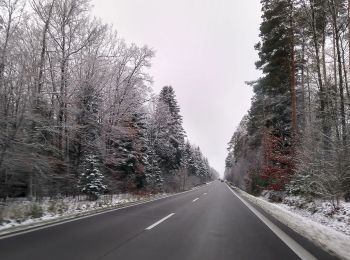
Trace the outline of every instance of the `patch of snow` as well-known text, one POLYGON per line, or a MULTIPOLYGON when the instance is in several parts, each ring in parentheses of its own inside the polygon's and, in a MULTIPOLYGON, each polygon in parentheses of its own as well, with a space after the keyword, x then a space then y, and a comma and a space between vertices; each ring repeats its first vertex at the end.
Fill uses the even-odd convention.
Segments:
POLYGON ((136 202, 142 200, 149 200, 164 197, 171 194, 160 193, 158 194, 139 195, 131 194, 103 195, 97 201, 89 201, 87 196, 66 197, 53 199, 48 198, 44 198, 39 201, 31 201, 27 199, 9 199, 5 202, 0 202, 0 234, 8 233, 12 230, 35 225, 47 223, 76 216, 87 215, 105 209, 111 209, 129 203, 136 202))
POLYGON ((308 201, 298 196, 289 197, 289 196, 284 199, 284 203, 278 204, 283 208, 319 223, 332 228, 345 234, 350 236, 350 202, 340 201, 339 207, 335 210, 334 206, 331 202, 320 200, 308 201))
MULTIPOLYGON (((311 217, 306 210, 300 211, 294 209, 290 206, 280 203, 271 203, 266 200, 267 199, 255 197, 237 188, 234 188, 239 194, 252 203, 260 207, 269 214, 283 223, 298 233, 312 241, 316 244, 329 252, 334 254, 343 259, 350 259, 350 236, 348 234, 349 228, 349 224, 339 224, 340 221, 335 216, 335 220, 327 222, 320 214, 315 215, 315 217, 311 217), (339 232, 338 229, 342 231, 346 232, 339 232)), ((342 206, 348 212, 350 205, 346 204, 342 206)), ((327 210, 327 206, 323 205, 324 209, 327 210)))

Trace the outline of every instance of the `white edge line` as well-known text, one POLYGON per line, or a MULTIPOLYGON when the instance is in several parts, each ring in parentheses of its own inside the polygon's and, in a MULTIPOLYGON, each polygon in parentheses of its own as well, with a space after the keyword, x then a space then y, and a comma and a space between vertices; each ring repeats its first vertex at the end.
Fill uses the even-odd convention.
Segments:
POLYGON ((90 215, 76 217, 72 217, 66 220, 56 220, 59 222, 50 224, 50 223, 35 227, 28 227, 28 230, 19 231, 12 233, 0 235, 0 240, 32 232, 56 226, 67 223, 76 221, 87 218, 92 217, 103 214, 128 208, 140 205, 145 204, 163 199, 169 198, 175 196, 195 191, 208 185, 210 184, 206 184, 198 187, 194 187, 193 189, 186 191, 174 194, 159 198, 153 199, 152 199, 148 201, 137 203, 130 205, 113 209, 107 210, 101 212, 89 214, 90 215))
POLYGON ((207 193, 203 193, 203 195, 207 195, 207 193))
POLYGON ((200 198, 197 198, 193 200, 191 201, 194 202, 198 200, 200 198))
POLYGON ((153 228, 166 220, 176 214, 174 213, 172 213, 167 216, 161 219, 145 229, 145 230, 149 230, 153 228))
POLYGON ((313 260, 318 260, 314 256, 305 249, 293 239, 284 232, 253 207, 234 191, 226 184, 232 193, 249 209, 267 226, 269 227, 271 231, 285 243, 292 251, 302 259, 313 260))

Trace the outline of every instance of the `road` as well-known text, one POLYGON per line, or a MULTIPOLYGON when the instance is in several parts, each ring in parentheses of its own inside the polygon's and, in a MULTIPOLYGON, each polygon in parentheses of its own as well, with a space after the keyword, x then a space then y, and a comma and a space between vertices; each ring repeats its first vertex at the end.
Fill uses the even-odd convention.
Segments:
MULTIPOLYGON (((145 260, 185 260, 264 259, 301 259, 292 250, 237 197, 225 183, 216 181, 210 184, 189 192, 158 200, 54 226, 6 238, 0 239, 0 259, 5 260, 53 260, 57 259, 126 260, 140 259, 145 260)), ((335 259, 275 220, 272 221, 307 251, 318 259, 335 259)))

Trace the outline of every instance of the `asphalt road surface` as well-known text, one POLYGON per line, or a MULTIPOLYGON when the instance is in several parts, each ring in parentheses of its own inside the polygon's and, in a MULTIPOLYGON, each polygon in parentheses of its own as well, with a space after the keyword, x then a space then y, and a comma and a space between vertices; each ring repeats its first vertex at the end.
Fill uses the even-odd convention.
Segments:
MULTIPOLYGON (((0 238, 0 260, 42 260, 68 259, 87 260, 91 259, 112 260, 187 260, 262 259, 277 260, 301 259, 288 245, 245 205, 231 190, 225 183, 216 181, 198 189, 166 198, 66 223, 10 237, 0 238)), ((305 239, 275 220, 265 215, 290 239, 316 259, 335 259, 305 239)))

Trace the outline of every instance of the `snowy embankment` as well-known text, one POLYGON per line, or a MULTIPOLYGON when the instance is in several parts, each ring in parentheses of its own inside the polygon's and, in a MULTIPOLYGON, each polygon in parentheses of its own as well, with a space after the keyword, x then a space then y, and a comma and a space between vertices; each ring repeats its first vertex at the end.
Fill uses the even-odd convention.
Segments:
POLYGON ((144 202, 169 196, 170 194, 163 193, 161 194, 140 195, 130 194, 108 195, 101 196, 97 201, 89 201, 86 196, 67 197, 51 199, 47 198, 43 198, 39 201, 33 201, 26 199, 10 199, 5 202, 0 202, 0 235, 6 234, 38 226, 60 222, 66 220, 101 212, 109 210, 139 202, 144 202))
POLYGON ((235 187, 233 187, 237 193, 250 202, 261 208, 266 212, 298 233, 312 241, 320 247, 342 259, 350 259, 350 225, 349 221, 350 213, 350 203, 343 203, 341 209, 337 214, 327 215, 329 211, 329 205, 325 202, 320 204, 323 210, 319 210, 318 214, 309 212, 307 210, 299 209, 292 205, 292 200, 298 199, 290 197, 285 199, 286 204, 280 203, 273 203, 269 202, 264 198, 253 196, 235 187))

